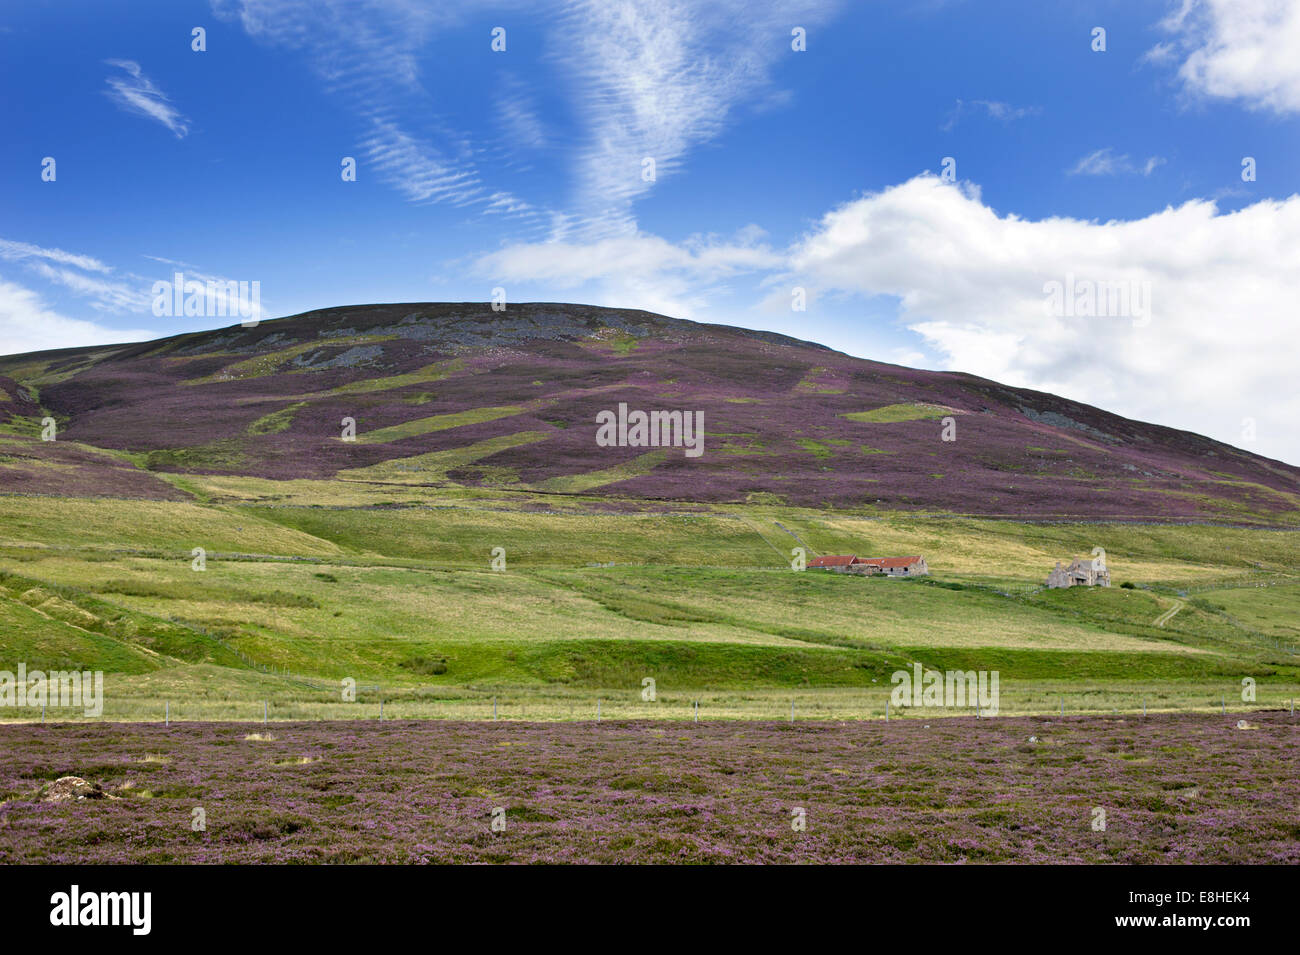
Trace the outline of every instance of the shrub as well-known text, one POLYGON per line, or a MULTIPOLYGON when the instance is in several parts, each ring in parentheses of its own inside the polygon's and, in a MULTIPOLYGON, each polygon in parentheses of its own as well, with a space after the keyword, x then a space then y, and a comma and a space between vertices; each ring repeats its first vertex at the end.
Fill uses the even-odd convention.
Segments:
POLYGON ((448 668, 446 658, 441 656, 436 657, 416 656, 398 664, 402 667, 416 673, 431 675, 440 675, 446 673, 448 668))

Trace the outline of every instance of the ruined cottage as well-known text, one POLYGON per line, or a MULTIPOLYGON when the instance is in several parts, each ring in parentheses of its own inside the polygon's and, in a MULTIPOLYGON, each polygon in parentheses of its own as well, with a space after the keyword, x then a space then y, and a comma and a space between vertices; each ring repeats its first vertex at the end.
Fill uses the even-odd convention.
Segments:
POLYGON ((1060 588, 1076 586, 1110 586, 1110 574, 1104 563, 1099 559, 1086 559, 1076 558, 1066 568, 1058 561, 1046 580, 1047 588, 1060 588))

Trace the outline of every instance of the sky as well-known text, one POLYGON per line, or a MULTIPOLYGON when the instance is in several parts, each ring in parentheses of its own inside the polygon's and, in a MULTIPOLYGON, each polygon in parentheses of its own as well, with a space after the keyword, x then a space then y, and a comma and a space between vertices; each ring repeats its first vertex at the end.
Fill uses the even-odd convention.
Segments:
POLYGON ((166 314, 154 284, 172 280, 256 282, 263 319, 345 304, 430 301, 581 301, 786 333, 872 360, 975 374, 1201 434, 1300 466, 1296 336, 1300 298, 1300 0, 1123 0, 1089 3, 831 0, 130 0, 68 0, 7 5, 0 17, 0 354, 160 337, 233 323, 221 314, 166 314))

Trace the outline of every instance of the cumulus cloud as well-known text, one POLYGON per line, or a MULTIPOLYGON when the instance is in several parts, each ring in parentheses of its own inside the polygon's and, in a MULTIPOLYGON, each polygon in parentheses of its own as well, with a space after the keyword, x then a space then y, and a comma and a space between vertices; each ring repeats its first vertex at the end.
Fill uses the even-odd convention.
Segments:
POLYGON ((1063 218, 1028 220, 995 212, 972 187, 945 184, 930 174, 832 209, 790 253, 791 272, 817 287, 896 296, 903 320, 953 369, 1055 393, 1129 416, 1191 430, 1293 462, 1300 461, 1295 421, 1300 413, 1300 395, 1294 385, 1294 307, 1300 263, 1300 197, 1260 202, 1231 214, 1220 214, 1213 202, 1198 200, 1136 220, 1100 222, 1063 218), (1049 314, 1048 288, 1052 282, 1150 289, 1148 315, 1088 318, 1049 314), (1246 418, 1255 418, 1257 442, 1249 443, 1246 418))
POLYGON ((1292 0, 1182 0, 1161 25, 1174 36, 1172 41, 1158 44, 1146 53, 1145 59, 1154 63, 1180 62, 1177 75, 1189 92, 1217 98, 1243 101, 1248 107, 1266 109, 1285 114, 1300 112, 1300 4, 1292 0))
POLYGON ((184 138, 189 132, 188 120, 170 103, 169 99, 143 72, 139 64, 134 61, 113 59, 104 61, 109 65, 121 69, 125 75, 115 74, 107 78, 109 89, 107 95, 124 110, 149 118, 165 126, 178 138, 184 138))

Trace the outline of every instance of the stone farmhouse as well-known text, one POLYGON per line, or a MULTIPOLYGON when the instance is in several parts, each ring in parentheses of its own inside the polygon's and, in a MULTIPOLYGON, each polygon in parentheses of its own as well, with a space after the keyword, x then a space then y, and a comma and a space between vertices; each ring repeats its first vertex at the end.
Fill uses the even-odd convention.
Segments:
POLYGON ((1047 588, 1060 588, 1076 586, 1110 586, 1110 578, 1109 571, 1099 559, 1081 559, 1077 558, 1064 568, 1059 561, 1049 575, 1046 582, 1047 588))
POLYGON ((892 576, 918 576, 928 574, 928 567, 923 556, 888 557, 878 558, 861 558, 855 555, 829 555, 816 558, 808 562, 808 567, 814 569, 823 569, 839 573, 849 573, 867 576, 879 575, 892 576))

